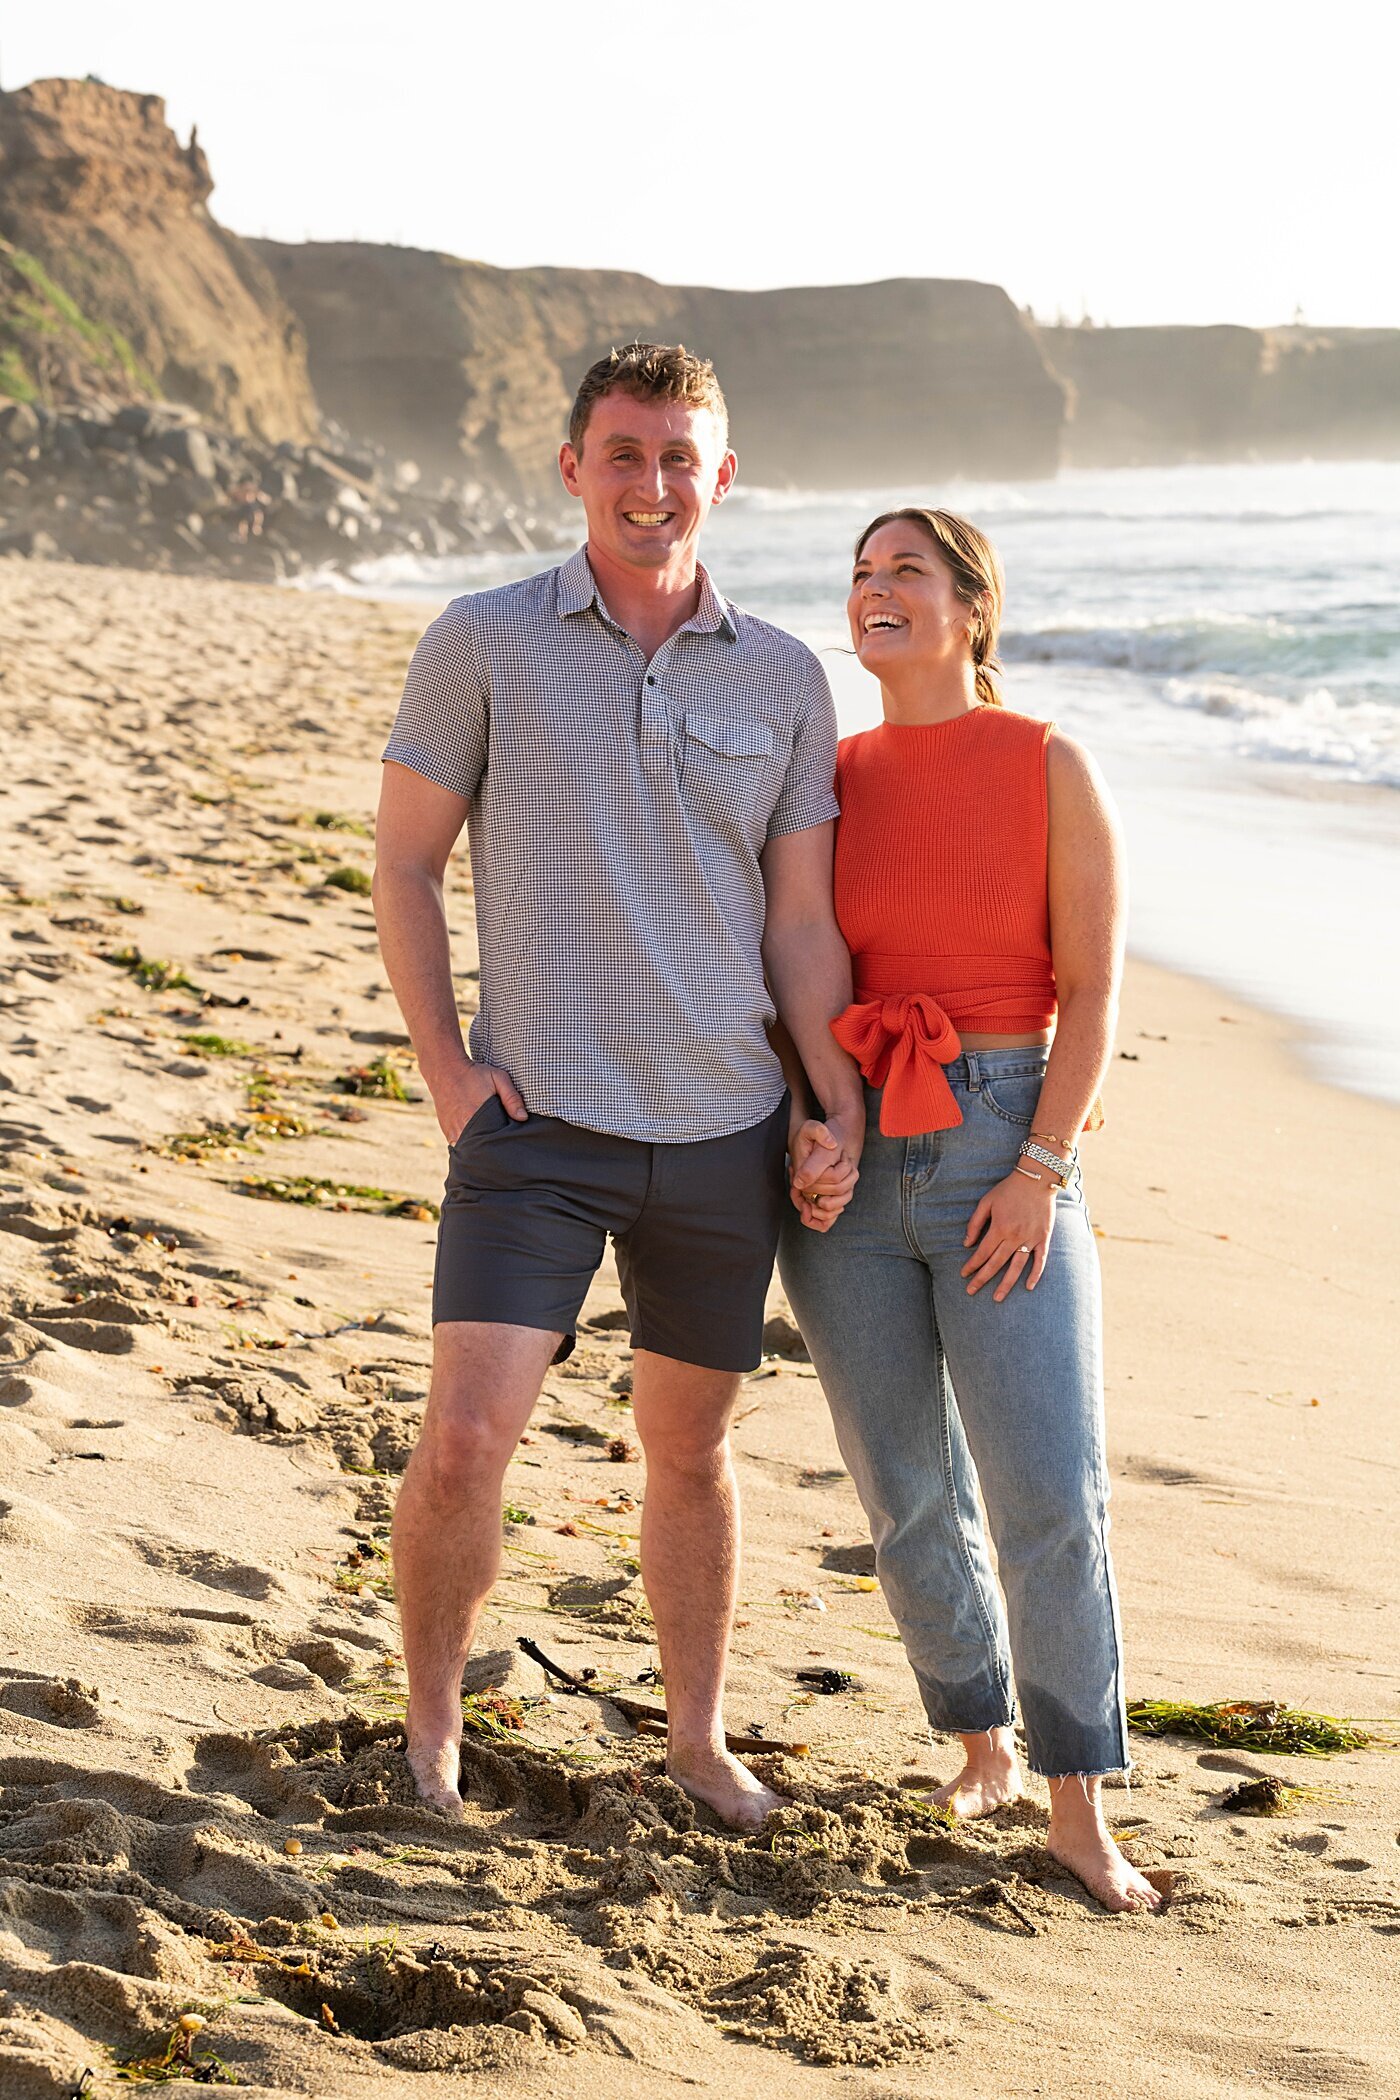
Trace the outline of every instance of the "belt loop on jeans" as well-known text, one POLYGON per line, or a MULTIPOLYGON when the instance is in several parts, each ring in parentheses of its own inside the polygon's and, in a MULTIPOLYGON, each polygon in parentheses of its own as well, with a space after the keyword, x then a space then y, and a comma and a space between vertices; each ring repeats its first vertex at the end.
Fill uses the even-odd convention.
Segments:
POLYGON ((981 1076, 978 1055, 976 1051, 964 1051, 964 1056, 966 1065, 968 1090, 974 1092, 980 1090, 981 1076))

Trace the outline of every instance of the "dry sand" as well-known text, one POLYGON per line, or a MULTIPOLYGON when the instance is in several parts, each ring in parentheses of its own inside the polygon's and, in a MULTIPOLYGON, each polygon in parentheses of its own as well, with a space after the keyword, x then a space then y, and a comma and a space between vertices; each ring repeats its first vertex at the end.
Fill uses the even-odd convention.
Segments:
MULTIPOLYGON (((655 1655, 634 1561, 640 1494, 614 1277, 600 1277, 576 1359, 555 1376, 509 1476, 506 1569, 473 1670, 467 1823, 452 1829, 413 1805, 397 1718, 402 1689, 382 1541, 427 1381, 431 1214, 445 1162, 429 1105, 351 1096, 334 1079, 388 1053, 417 1087, 363 896, 324 883, 334 867, 368 870, 377 755, 417 621, 399 609, 226 586, 13 563, 0 566, 0 1139, 0 2092, 115 2091, 114 2064, 161 2047, 181 2012, 208 2017, 200 2038, 250 2091, 361 2094, 898 2096, 1396 2094, 1399 1758, 1376 1750, 1318 1763, 1139 1738, 1133 1789, 1109 1797, 1134 1859, 1176 1877, 1164 1916, 1108 1918, 1047 1860, 1044 1793, 990 1826, 940 1828, 919 1791, 953 1768, 948 1745, 930 1747, 809 1365, 773 1358, 745 1385, 736 1437, 748 1525, 729 1724, 811 1749, 758 1760, 794 1803, 759 1840, 725 1835, 663 1779, 656 1744, 602 1702, 551 1695, 518 1636, 644 1700, 655 1655), (1243 1769, 1318 1787, 1272 1821, 1221 1809, 1243 1769), (147 989, 114 958, 122 948, 181 964, 196 988, 147 989), (335 1184, 317 1206, 254 1194, 247 1177, 335 1184), (853 1672, 857 1690, 813 1696, 794 1673, 816 1663, 853 1672)), ((1399 1712, 1393 1368, 1400 1118, 1301 1077, 1279 1025, 1202 986, 1134 967, 1090 1190, 1107 1273, 1116 1541, 1134 1696, 1275 1697, 1356 1717, 1399 1712)), ((462 1006, 474 999, 466 867, 452 885, 462 1006)))

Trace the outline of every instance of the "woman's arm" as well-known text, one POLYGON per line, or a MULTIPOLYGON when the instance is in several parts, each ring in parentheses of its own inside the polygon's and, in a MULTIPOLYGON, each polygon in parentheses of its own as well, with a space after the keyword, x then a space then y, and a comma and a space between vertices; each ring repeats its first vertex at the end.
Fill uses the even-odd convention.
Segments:
POLYGON ((1126 927, 1126 877, 1121 831, 1107 786, 1094 760, 1078 743, 1056 732, 1047 749, 1047 789, 1049 808, 1048 873, 1051 949, 1059 1005, 1056 1031, 1033 1127, 1075 1145, 1101 1087, 1112 1053, 1126 927))
MULTIPOLYGON (((1032 1129, 1035 1139, 1066 1158, 1077 1142, 1099 1091, 1111 1054, 1125 933, 1126 887, 1121 832, 1108 790, 1094 761, 1077 742, 1055 733, 1047 749, 1048 879, 1051 950, 1057 988, 1058 1019, 1032 1129)), ((1023 1275, 1033 1290, 1044 1269, 1054 1225, 1055 1177, 1044 1167, 1012 1172, 981 1200, 970 1221, 964 1243, 974 1250, 962 1271, 973 1294, 1005 1270, 993 1297, 1000 1303, 1023 1275)))

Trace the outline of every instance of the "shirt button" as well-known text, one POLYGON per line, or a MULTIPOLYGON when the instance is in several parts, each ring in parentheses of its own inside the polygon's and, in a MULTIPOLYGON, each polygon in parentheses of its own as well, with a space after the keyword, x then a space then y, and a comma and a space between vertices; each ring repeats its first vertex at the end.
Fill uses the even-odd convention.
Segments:
POLYGON ((654 675, 648 675, 646 681, 649 686, 654 686, 656 682, 654 675))

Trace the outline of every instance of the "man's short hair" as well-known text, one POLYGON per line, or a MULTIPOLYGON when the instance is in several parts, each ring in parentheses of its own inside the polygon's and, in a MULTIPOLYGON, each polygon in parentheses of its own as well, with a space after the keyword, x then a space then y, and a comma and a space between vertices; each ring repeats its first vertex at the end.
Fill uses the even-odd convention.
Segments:
POLYGON ((570 416, 569 441, 576 454, 581 453, 590 416, 596 401, 617 390, 637 399, 670 401, 710 410, 717 420, 723 439, 727 442, 727 406, 710 360, 693 355, 683 346, 634 341, 596 361, 583 376, 570 416))

